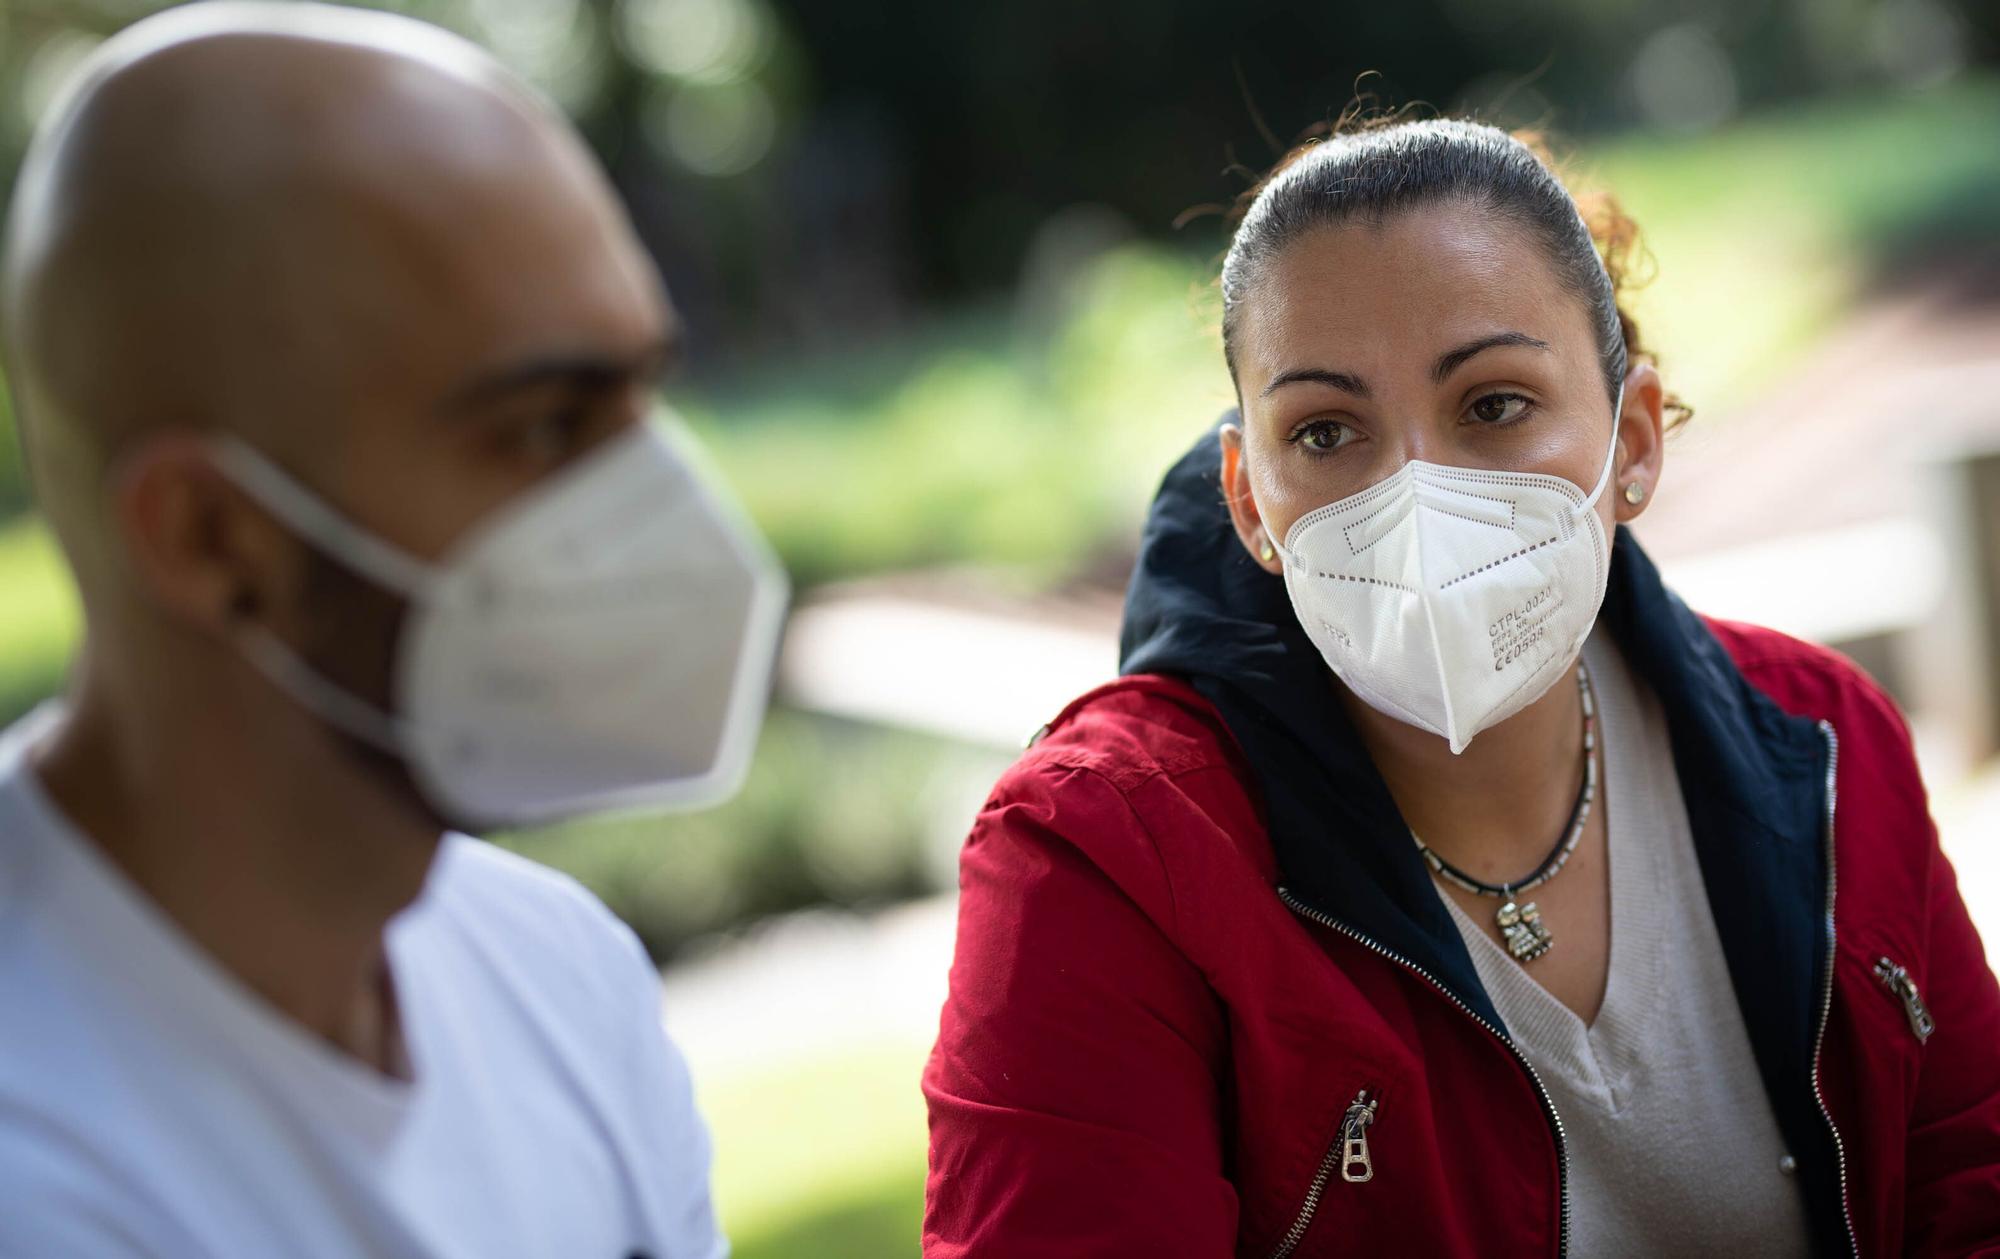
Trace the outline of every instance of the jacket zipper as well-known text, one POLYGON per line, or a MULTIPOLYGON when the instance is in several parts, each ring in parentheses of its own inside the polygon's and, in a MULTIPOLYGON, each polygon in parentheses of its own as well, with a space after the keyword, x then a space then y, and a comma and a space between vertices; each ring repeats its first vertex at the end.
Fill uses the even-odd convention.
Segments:
POLYGON ((1270 1259, 1285 1259, 1297 1246, 1309 1226, 1335 1167, 1339 1167, 1343 1180, 1353 1183, 1364 1183, 1372 1178, 1372 1160, 1367 1147, 1366 1128, 1373 1122, 1379 1099, 1372 1097, 1369 1090, 1363 1089, 1349 1106, 1343 1119, 1338 1137, 1324 1154, 1309 1185, 1304 1205, 1270 1259), (1351 1169, 1357 1165, 1364 1170, 1356 1175, 1351 1169))
POLYGON ((1878 978, 1891 993, 1901 1001, 1912 1032, 1921 1043, 1926 1042, 1935 1029, 1935 1022, 1922 998, 1920 990, 1905 968, 1884 955, 1876 963, 1875 972, 1878 978))
MULTIPOLYGON (((1530 1078, 1550 1122, 1558 1153, 1560 1215, 1557 1258, 1567 1255, 1571 1219, 1566 1138, 1563 1122, 1537 1072, 1506 1035, 1466 1004, 1422 967, 1297 899, 1287 888, 1280 886, 1276 894, 1291 912, 1347 937, 1424 979, 1452 1004, 1500 1042, 1530 1078)), ((1344 1156, 1347 1125, 1344 1121, 1341 1141, 1328 1151, 1308 1189, 1307 1195, 1294 1221, 1270 1259, 1284 1259, 1292 1253, 1310 1226, 1337 1158, 1344 1156)))
POLYGON ((1827 863, 1827 880, 1825 910, 1826 941, 1822 998, 1812 1060, 1812 1089, 1821 1115, 1835 1145, 1842 1220, 1850 1256, 1859 1257, 1859 1251, 1848 1202, 1846 1161, 1843 1141, 1824 1100, 1820 1085, 1820 1058, 1832 1000, 1836 937, 1834 912, 1836 884, 1835 817, 1837 798, 1836 783, 1839 748, 1838 736, 1830 721, 1822 720, 1818 723, 1827 744, 1828 758, 1825 778, 1824 839, 1827 863))
POLYGON ((1365 1183, 1373 1179, 1372 1162, 1367 1143, 1367 1129, 1374 1121, 1380 1100, 1371 1096, 1369 1090, 1363 1089, 1356 1097, 1343 1118, 1341 1137, 1341 1178, 1348 1183, 1365 1183))
MULTIPOLYGON (((1824 839, 1828 871, 1825 916, 1827 940, 1821 1005, 1815 1038, 1811 1081, 1816 1104, 1835 1146, 1842 1219, 1849 1255, 1858 1257, 1859 1252, 1848 1203, 1845 1145, 1824 1100, 1819 1081, 1820 1058, 1832 1000, 1835 945, 1834 903, 1837 871, 1835 846, 1836 784, 1839 747, 1837 732, 1829 720, 1818 723, 1829 751, 1825 778, 1824 839)), ((1444 987, 1433 975, 1404 957, 1298 900, 1286 887, 1276 889, 1280 900, 1293 912, 1353 940, 1423 978, 1444 997, 1503 1044, 1531 1079, 1550 1121, 1558 1149, 1560 1214, 1558 1257, 1567 1255, 1571 1216, 1565 1131, 1560 1116, 1535 1069, 1503 1033, 1444 987)), ((1271 1259, 1286 1259, 1298 1245, 1315 1214, 1336 1155, 1337 1145, 1322 1161, 1299 1212, 1271 1259)))

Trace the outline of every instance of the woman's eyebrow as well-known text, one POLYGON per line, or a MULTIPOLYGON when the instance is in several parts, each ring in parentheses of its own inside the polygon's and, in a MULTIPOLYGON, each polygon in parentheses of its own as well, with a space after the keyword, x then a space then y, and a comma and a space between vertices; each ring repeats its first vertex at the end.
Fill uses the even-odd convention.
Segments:
POLYGON ((1517 331, 1506 331, 1470 341, 1439 356, 1432 369, 1433 380, 1441 383, 1462 364, 1484 350, 1502 346, 1524 346, 1547 351, 1551 349, 1547 342, 1517 331))
POLYGON ((1262 391, 1261 396, 1268 397, 1279 388, 1296 383, 1319 383, 1341 390, 1363 399, 1371 398, 1371 392, 1367 384, 1352 374, 1323 368, 1299 368, 1286 371, 1273 378, 1262 391))
MULTIPOLYGON (((1452 349, 1439 356, 1432 368, 1433 381, 1441 383, 1454 371, 1471 358, 1487 349, 1505 346, 1523 346, 1547 351, 1551 348, 1547 342, 1518 331, 1507 331, 1482 337, 1452 349)), ((1353 374, 1326 368, 1298 368, 1285 371, 1273 378, 1260 393, 1266 397, 1285 386, 1298 383, 1318 383, 1338 389, 1363 399, 1371 398, 1371 391, 1365 382, 1353 374)))

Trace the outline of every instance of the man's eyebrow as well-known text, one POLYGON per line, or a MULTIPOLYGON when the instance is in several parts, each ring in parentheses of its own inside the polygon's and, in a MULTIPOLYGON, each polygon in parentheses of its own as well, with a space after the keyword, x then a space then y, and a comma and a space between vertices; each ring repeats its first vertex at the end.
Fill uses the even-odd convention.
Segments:
POLYGON ((584 352, 561 352, 530 356, 479 372, 451 392, 445 402, 446 409, 457 410, 490 402, 519 391, 556 383, 589 390, 638 380, 651 380, 668 373, 678 362, 680 343, 678 336, 667 334, 636 353, 625 355, 584 352))
POLYGON ((1440 355, 1433 365, 1432 375, 1435 382, 1441 383, 1456 369, 1471 358, 1487 349, 1505 346, 1524 346, 1547 351, 1551 348, 1546 342, 1517 331, 1506 331, 1471 341, 1440 355))
POLYGON ((1341 390, 1363 399, 1371 398, 1371 392, 1366 383, 1349 373, 1322 368, 1298 368, 1279 373, 1262 391, 1262 396, 1267 397, 1280 388, 1297 383, 1319 383, 1341 390))

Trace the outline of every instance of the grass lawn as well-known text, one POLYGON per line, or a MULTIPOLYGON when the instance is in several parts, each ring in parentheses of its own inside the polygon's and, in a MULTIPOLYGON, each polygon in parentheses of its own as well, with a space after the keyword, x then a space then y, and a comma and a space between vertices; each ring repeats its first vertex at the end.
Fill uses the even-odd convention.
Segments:
POLYGON ((894 1259, 917 1256, 926 1155, 925 1114, 917 1084, 927 1046, 885 1045, 817 1060, 805 1054, 783 1069, 716 1080, 697 1075, 698 1098, 715 1138, 714 1190, 718 1212, 740 1259, 784 1259, 808 1254, 816 1259, 894 1259))
POLYGON ((731 1234, 735 1259, 796 1259, 801 1255, 819 1259, 916 1259, 920 1252, 923 1165, 920 1160, 903 1173, 890 1175, 837 1196, 823 1196, 803 1211, 788 1215, 783 1223, 731 1234))

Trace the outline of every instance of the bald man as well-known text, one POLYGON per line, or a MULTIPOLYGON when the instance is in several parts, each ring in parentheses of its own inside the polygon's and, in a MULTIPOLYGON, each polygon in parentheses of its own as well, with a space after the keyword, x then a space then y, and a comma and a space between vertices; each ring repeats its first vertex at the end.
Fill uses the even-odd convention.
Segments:
POLYGON ((657 980, 631 933, 573 883, 453 832, 626 806, 713 800, 738 779, 757 720, 782 591, 767 555, 669 431, 647 422, 653 374, 673 352, 674 318, 622 212, 578 140, 551 110, 468 43, 406 19, 307 5, 198 4, 144 21, 100 48, 42 124, 18 182, 0 284, 7 363, 38 498, 75 573, 88 630, 67 694, 0 736, 0 1256, 356 1256, 706 1259, 726 1252, 708 1204, 708 1148, 683 1065, 660 1028, 657 980))

